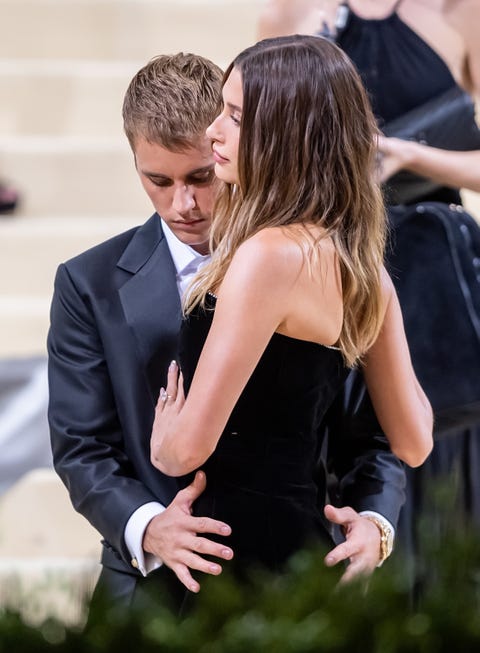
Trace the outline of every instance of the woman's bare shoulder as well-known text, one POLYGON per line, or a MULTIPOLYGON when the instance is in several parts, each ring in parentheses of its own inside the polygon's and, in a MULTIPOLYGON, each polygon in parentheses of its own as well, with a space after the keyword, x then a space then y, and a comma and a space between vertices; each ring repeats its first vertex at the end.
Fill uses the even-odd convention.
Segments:
POLYGON ((380 279, 383 304, 384 315, 392 298, 396 293, 395 287, 391 278, 389 274, 383 265, 380 272, 380 279))
POLYGON ((293 266, 297 272, 304 264, 309 254, 310 247, 315 247, 318 252, 330 252, 335 249, 331 238, 321 238, 319 230, 301 225, 288 225, 290 226, 264 228, 248 239, 240 246, 235 256, 240 258, 256 260, 260 263, 266 260, 271 264, 282 266, 293 266))
POLYGON ((238 249, 234 256, 234 261, 238 264, 246 264, 250 267, 263 270, 266 274, 291 273, 299 270, 302 263, 302 250, 301 245, 287 234, 283 229, 276 227, 270 227, 261 230, 246 240, 238 249))
POLYGON ((256 254, 260 256, 273 256, 275 257, 289 255, 293 257, 301 257, 302 250, 301 241, 294 236, 294 230, 290 227, 267 227, 262 229, 248 239, 239 247, 238 252, 243 253, 256 254))
POLYGON ((477 0, 445 0, 444 9, 445 20, 453 27, 462 39, 465 47, 465 64, 463 68, 463 83, 472 94, 478 99, 480 96, 480 40, 478 37, 478 26, 480 23, 480 2, 477 0))
POLYGON ((241 287, 248 288, 250 293, 255 285, 256 292, 273 292, 277 289, 282 292, 286 292, 293 287, 301 272, 304 261, 301 245, 288 235, 283 229, 276 227, 263 229, 243 242, 236 251, 233 257, 222 286, 234 284, 237 293, 241 287))
POLYGON ((384 266, 382 266, 380 272, 380 277, 382 292, 385 297, 390 296, 394 289, 394 285, 390 275, 384 266))

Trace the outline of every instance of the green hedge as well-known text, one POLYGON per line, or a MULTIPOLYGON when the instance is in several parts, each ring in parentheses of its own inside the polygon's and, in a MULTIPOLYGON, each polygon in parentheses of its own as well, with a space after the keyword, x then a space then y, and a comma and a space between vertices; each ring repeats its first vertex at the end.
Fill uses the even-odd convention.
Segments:
POLYGON ((410 569, 398 557, 389 561, 368 580, 345 586, 337 586, 342 569, 326 569, 323 563, 323 552, 305 551, 293 558, 286 574, 278 579, 265 574, 255 574, 250 582, 239 585, 226 574, 204 582, 194 611, 180 622, 159 605, 150 606, 139 612, 125 612, 114 606, 107 606, 92 617, 88 627, 83 632, 49 619, 36 629, 24 623, 18 614, 4 613, 0 618, 0 653, 41 653, 45 651, 93 653, 151 652, 240 653, 311 653, 315 652, 342 653, 450 653, 480 651, 480 540, 477 536, 451 533, 437 545, 428 542, 428 532, 423 555, 417 566, 415 585, 412 589, 410 569))

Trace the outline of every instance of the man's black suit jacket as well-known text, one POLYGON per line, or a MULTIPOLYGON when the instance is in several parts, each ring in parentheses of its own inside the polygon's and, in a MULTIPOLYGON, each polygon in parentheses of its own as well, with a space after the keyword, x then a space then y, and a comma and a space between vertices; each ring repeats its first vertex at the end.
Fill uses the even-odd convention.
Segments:
MULTIPOLYGON (((111 239, 59 266, 51 309, 51 325, 48 338, 50 399, 49 418, 55 468, 68 489, 73 505, 97 529, 104 539, 103 565, 109 569, 139 574, 131 565, 129 553, 124 541, 124 532, 128 519, 137 508, 152 500, 168 505, 179 489, 179 482, 162 474, 151 465, 149 451, 150 434, 159 388, 165 384, 168 363, 177 356, 177 338, 182 315, 176 281, 176 273, 158 215, 154 214, 145 224, 111 239)), ((367 420, 352 437, 342 428, 330 427, 331 437, 338 437, 336 442, 342 461, 339 487, 354 508, 377 510, 395 525, 403 502, 404 468, 391 453, 374 420, 367 420)), ((325 496, 325 487, 319 487, 319 497, 325 496)), ((325 475, 319 474, 320 484, 326 484, 325 475)), ((342 426, 335 413, 335 423, 342 426)))

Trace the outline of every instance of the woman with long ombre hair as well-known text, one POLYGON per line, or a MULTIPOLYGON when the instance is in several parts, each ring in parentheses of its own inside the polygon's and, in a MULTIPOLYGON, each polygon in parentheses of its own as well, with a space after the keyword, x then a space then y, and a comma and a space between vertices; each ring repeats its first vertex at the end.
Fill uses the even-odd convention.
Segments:
POLYGON ((185 302, 179 365, 171 362, 166 389, 161 388, 151 440, 151 462, 164 473, 178 477, 201 468, 207 473, 207 489, 198 501, 198 513, 221 519, 233 526, 229 542, 241 567, 250 561, 278 570, 291 554, 312 540, 327 543, 330 539, 313 479, 318 443, 317 428, 352 366, 362 365, 375 411, 394 452, 410 466, 420 465, 432 448, 432 412, 412 368, 397 297, 383 265, 386 224, 380 192, 374 177, 376 127, 366 94, 353 65, 337 46, 322 38, 296 35, 263 41, 242 52, 226 70, 223 87, 223 111, 206 131, 212 140, 216 174, 223 182, 214 213, 210 259, 195 277, 185 302))

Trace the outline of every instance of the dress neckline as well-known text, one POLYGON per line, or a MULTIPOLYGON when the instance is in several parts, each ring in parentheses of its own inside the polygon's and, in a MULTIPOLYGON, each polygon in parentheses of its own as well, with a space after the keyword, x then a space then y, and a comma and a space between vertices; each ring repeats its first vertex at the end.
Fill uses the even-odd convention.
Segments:
MULTIPOLYGON (((275 331, 272 335, 272 337, 275 336, 288 339, 297 342, 307 343, 338 352, 342 352, 340 348, 334 345, 329 345, 322 343, 315 342, 310 340, 298 338, 291 336, 275 331)), ((216 302, 217 298, 217 295, 210 291, 207 291, 207 295, 216 302)))
POLYGON ((348 1, 345 3, 347 7, 349 12, 357 19, 364 22, 371 23, 378 23, 387 22, 395 19, 402 20, 397 16, 398 9, 401 4, 403 0, 397 0, 388 14, 380 18, 365 18, 356 13, 351 7, 348 1))

